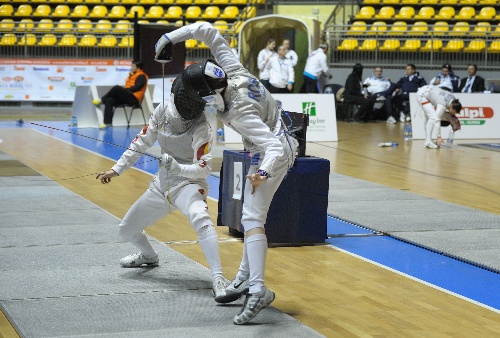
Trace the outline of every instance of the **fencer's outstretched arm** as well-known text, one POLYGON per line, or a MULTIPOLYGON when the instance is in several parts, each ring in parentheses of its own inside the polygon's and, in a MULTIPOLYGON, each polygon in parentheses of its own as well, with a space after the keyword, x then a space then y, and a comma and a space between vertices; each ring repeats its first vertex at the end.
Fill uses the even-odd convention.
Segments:
POLYGON ((199 41, 203 41, 210 49, 218 64, 227 72, 243 67, 239 60, 231 50, 228 43, 214 26, 207 22, 202 22, 200 23, 194 23, 165 34, 159 39, 155 47, 156 57, 158 57, 162 49, 169 43, 175 44, 190 39, 195 39, 199 41))

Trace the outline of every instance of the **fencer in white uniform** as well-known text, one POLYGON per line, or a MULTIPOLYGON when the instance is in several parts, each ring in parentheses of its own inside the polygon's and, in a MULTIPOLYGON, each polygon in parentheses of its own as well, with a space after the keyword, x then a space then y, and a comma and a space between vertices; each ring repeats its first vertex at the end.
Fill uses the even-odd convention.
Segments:
POLYGON ((455 98, 451 92, 442 89, 436 86, 430 85, 426 85, 419 88, 416 94, 417 100, 419 104, 422 108, 425 114, 426 121, 425 128, 426 139, 425 140, 425 147, 431 149, 438 149, 442 141, 441 134, 441 121, 446 120, 450 123, 453 131, 459 130, 461 126, 459 120, 455 115, 460 113, 462 106, 458 99, 455 98), (436 130, 437 138, 436 143, 432 142, 433 131, 436 130))
POLYGON ((181 43, 189 38, 203 41, 209 47, 217 62, 227 74, 227 86, 221 94, 214 97, 219 117, 224 123, 242 136, 245 149, 249 150, 252 159, 245 186, 242 219, 245 235, 242 260, 237 275, 227 288, 225 297, 219 298, 220 302, 232 302, 248 292, 244 305, 232 321, 236 324, 245 324, 255 317, 259 311, 274 300, 275 294, 264 286, 264 275, 266 255, 268 246, 264 226, 271 201, 287 171, 293 164, 298 144, 296 140, 288 134, 281 120, 280 110, 271 95, 257 79, 239 61, 231 51, 226 41, 212 25, 206 22, 190 24, 162 36, 156 45, 156 56, 158 60, 163 49, 169 44, 181 43))
POLYGON ((212 134, 204 113, 204 104, 197 102, 192 103, 182 86, 182 74, 173 83, 170 101, 159 105, 151 116, 149 122, 136 137, 114 166, 109 170, 98 173, 97 178, 104 184, 109 183, 113 177, 121 175, 135 163, 157 141, 161 149, 162 158, 159 162, 159 170, 154 176, 147 190, 131 207, 119 225, 119 234, 138 248, 141 252, 124 257, 119 263, 124 267, 139 267, 145 265, 157 265, 159 261, 158 256, 145 234, 144 229, 177 209, 185 215, 198 235, 199 242, 211 269, 213 280, 213 292, 215 297, 226 294, 224 290, 229 282, 223 277, 218 242, 218 237, 208 211, 206 200, 208 189, 206 178, 211 172, 212 154, 211 156, 212 134))

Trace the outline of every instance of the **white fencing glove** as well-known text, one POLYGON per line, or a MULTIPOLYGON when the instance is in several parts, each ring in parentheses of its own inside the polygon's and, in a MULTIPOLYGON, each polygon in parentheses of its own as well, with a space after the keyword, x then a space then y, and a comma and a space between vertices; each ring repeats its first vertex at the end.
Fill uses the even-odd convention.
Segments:
POLYGON ((160 165, 166 168, 167 172, 172 174, 173 175, 178 175, 181 171, 181 167, 179 164, 173 157, 166 153, 163 153, 162 156, 160 165))
MULTIPOLYGON (((172 59, 168 60, 164 55, 168 48, 166 48, 168 44, 171 44, 171 42, 169 38, 168 38, 166 34, 164 34, 157 42, 155 46, 155 61, 165 63, 170 61, 172 59)), ((171 46, 169 46, 170 48, 170 55, 167 55, 167 57, 171 57, 171 46)))

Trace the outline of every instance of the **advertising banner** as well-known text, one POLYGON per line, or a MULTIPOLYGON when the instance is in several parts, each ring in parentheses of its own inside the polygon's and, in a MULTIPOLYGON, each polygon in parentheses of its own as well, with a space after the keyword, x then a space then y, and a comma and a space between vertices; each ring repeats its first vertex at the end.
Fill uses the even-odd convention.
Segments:
POLYGON ((82 85, 125 85, 125 80, 129 73, 131 64, 130 60, 90 60, 76 59, 72 60, 40 59, 0 59, 0 101, 47 101, 72 102, 74 99, 76 87, 82 85))
MULTIPOLYGON (((455 97, 460 100, 462 107, 461 113, 457 115, 461 124, 461 130, 456 132, 455 139, 496 139, 500 138, 500 94, 489 94, 473 93, 469 94, 459 93, 454 93, 455 97)), ((412 122, 412 129, 413 139, 425 139, 425 132, 424 127, 426 119, 423 111, 417 101, 415 93, 410 93, 410 106, 412 122)), ((442 127, 441 136, 446 138, 452 127, 442 127)), ((433 139, 437 136, 433 134, 433 139)))

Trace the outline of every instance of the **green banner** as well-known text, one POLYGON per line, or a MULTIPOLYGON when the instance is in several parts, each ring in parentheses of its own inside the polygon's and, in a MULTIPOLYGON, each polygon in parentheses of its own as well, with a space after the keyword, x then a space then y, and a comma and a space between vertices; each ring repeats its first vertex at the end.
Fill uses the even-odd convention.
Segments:
POLYGON ((460 123, 463 125, 471 125, 469 126, 478 125, 483 125, 485 124, 485 120, 479 120, 475 119, 473 120, 460 120, 460 123))

